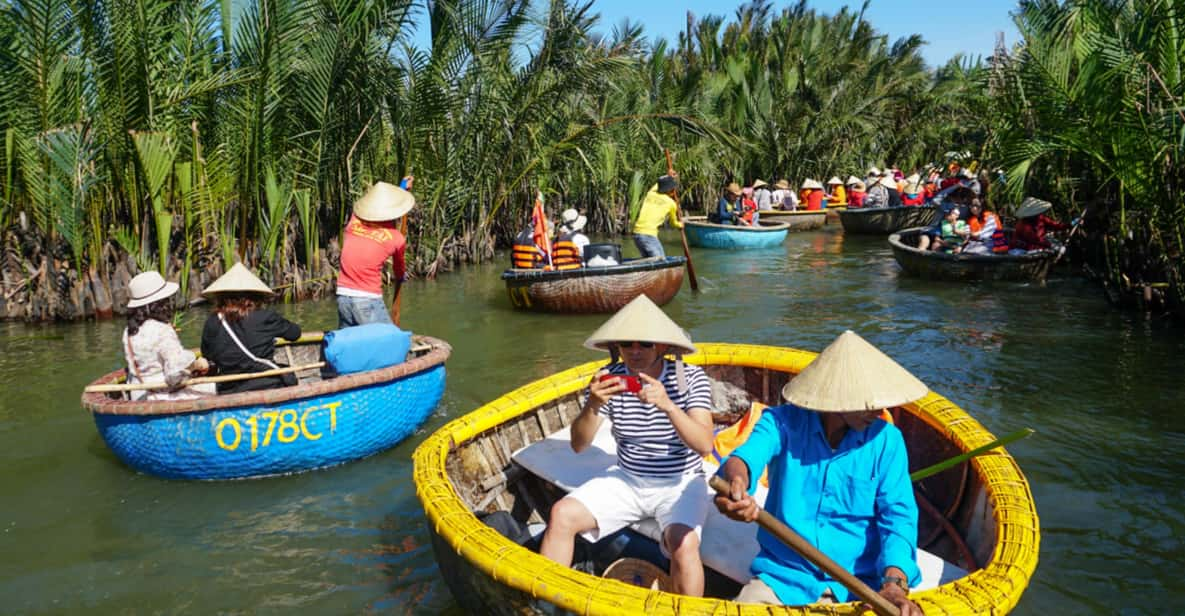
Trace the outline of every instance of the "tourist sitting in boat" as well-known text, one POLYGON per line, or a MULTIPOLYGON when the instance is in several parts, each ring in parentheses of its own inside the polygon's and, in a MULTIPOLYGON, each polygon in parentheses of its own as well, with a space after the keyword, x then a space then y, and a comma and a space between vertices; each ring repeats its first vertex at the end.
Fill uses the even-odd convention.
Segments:
POLYGON ((658 228, 667 220, 675 228, 682 228, 683 224, 679 219, 676 197, 679 186, 677 173, 660 176, 656 185, 651 188, 644 199, 632 229, 634 241, 642 258, 653 257, 665 257, 665 251, 658 237, 658 228))
MULTIPOLYGON (((751 495, 764 468, 769 474, 765 510, 792 527, 844 569, 871 586, 908 616, 919 616, 923 613, 908 597, 909 588, 922 580, 917 560, 918 511, 909 475, 909 463, 903 435, 896 427, 880 418, 883 408, 909 403, 926 395, 928 388, 887 356, 852 332, 847 330, 781 391, 787 404, 765 410, 747 440, 726 459, 719 473, 730 485, 730 494, 714 498, 719 511, 733 519, 752 523, 757 517, 759 507, 751 495)), ((781 605, 858 601, 847 589, 764 529, 757 534, 760 551, 750 566, 753 577, 736 598, 736 602, 781 605)))
MULTIPOLYGON (((383 182, 377 182, 354 204, 352 214, 343 232, 340 268, 336 291, 340 328, 374 322, 393 322, 383 298, 382 271, 389 258, 392 264, 394 288, 396 296, 406 276, 405 256, 406 240, 395 222, 414 208, 415 200, 409 190, 383 182)), ((410 189, 413 179, 410 175, 401 181, 401 185, 410 189)))
POLYGON ((742 189, 741 206, 741 218, 744 224, 751 226, 757 223, 758 209, 755 200, 753 199, 754 189, 751 185, 742 189))
POLYGON ((963 246, 970 236, 970 229, 967 223, 960 218, 960 212, 958 208, 952 207, 940 224, 940 231, 938 236, 933 238, 930 246, 931 250, 957 254, 962 252, 963 246))
POLYGON ((805 194, 803 198, 803 203, 806 211, 815 211, 823 209, 824 190, 822 184, 813 179, 808 179, 803 182, 802 187, 805 194))
POLYGON ((146 391, 140 390, 128 392, 131 400, 172 400, 191 399, 216 393, 213 384, 182 386, 183 382, 192 376, 207 373, 209 363, 183 347, 171 323, 173 314, 173 298, 178 292, 179 284, 168 282, 156 271, 146 271, 132 278, 128 286, 129 296, 127 322, 122 338, 129 384, 157 384, 167 386, 146 391))
POLYGON ((963 253, 987 255, 1008 253, 1009 247, 1002 225, 994 212, 987 211, 979 197, 972 199, 970 206, 971 215, 967 222, 971 236, 963 249, 963 253))
POLYGON ((1017 220, 1013 232, 1010 254, 1022 254, 1029 251, 1049 250, 1054 247, 1047 236, 1048 231, 1058 231, 1070 229, 1071 225, 1059 222, 1044 214, 1053 207, 1050 202, 1028 196, 1022 203, 1016 214, 1017 220))
POLYGON ((959 220, 965 221, 969 219, 971 215, 969 203, 976 197, 970 189, 961 185, 955 185, 937 193, 931 203, 939 208, 939 219, 936 224, 919 235, 918 240, 918 249, 924 251, 934 248, 931 243, 936 239, 941 236, 942 226, 952 208, 958 211, 959 220))
POLYGON ((921 179, 919 174, 915 173, 904 179, 903 186, 903 191, 901 195, 902 204, 905 206, 919 206, 924 204, 926 199, 921 179))
POLYGON ((670 556, 673 590, 682 595, 703 596, 704 573, 699 550, 702 527, 710 506, 701 458, 713 449, 711 385, 703 369, 682 363, 681 354, 696 352, 685 332, 644 295, 637 296, 588 338, 585 347, 610 352, 613 361, 608 368, 597 372, 590 383, 585 404, 571 426, 571 446, 578 454, 590 445, 601 423, 608 417, 617 446, 617 464, 604 475, 590 480, 553 505, 539 553, 567 567, 571 564, 576 534, 594 542, 637 521, 654 518, 660 526, 662 550, 670 556), (667 353, 675 353, 675 361, 663 358, 667 353))
POLYGON ((795 211, 799 205, 798 196, 787 180, 781 179, 776 182, 775 187, 777 189, 773 192, 772 199, 774 207, 780 210, 787 211, 795 211))
POLYGON ((827 207, 846 207, 848 204, 848 199, 843 182, 836 176, 832 176, 827 183, 827 188, 831 191, 825 197, 827 207))
POLYGON ((760 179, 756 179, 753 184, 753 199, 755 203, 758 214, 762 211, 768 211, 773 209, 773 203, 772 192, 769 188, 767 183, 760 179))
MULTIPOLYGON (((300 326, 285 319, 264 305, 275 293, 241 263, 237 263, 203 291, 202 295, 214 302, 215 310, 207 319, 202 332, 201 351, 220 375, 245 374, 278 369, 280 365, 272 360, 275 351, 275 339, 297 340, 302 335, 300 326)), ((296 384, 295 376, 290 373, 218 383, 218 394, 225 394, 268 389, 296 384)))
POLYGON ((847 180, 848 207, 856 209, 864 207, 866 195, 866 187, 865 183, 854 176, 850 176, 847 180))
POLYGON ((584 265, 584 247, 590 243, 588 237, 579 232, 587 224, 587 217, 580 215, 576 209, 570 208, 562 211, 559 232, 552 247, 552 263, 555 269, 561 270, 578 269, 584 265))
POLYGON ((726 224, 743 225, 748 224, 743 220, 742 189, 736 182, 731 182, 725 188, 721 197, 718 202, 716 211, 709 221, 718 224, 726 224))
MULTIPOLYGON (((537 243, 535 237, 535 231, 533 223, 529 223, 516 237, 512 249, 512 267, 520 269, 542 269, 550 267, 550 254, 537 243)), ((542 238, 543 242, 548 242, 554 231, 554 223, 548 219, 545 223, 547 238, 542 238)))
POLYGON ((864 200, 864 207, 869 208, 900 207, 901 203, 900 195, 896 189, 895 183, 889 175, 881 175, 876 181, 868 190, 867 194, 864 200))

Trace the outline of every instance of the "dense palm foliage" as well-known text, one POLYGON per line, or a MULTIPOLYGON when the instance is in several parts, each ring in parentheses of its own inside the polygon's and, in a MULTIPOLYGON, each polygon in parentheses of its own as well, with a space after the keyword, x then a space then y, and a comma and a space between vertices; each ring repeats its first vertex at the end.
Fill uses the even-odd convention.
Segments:
POLYGON ((1126 289, 1138 298, 1162 298, 1179 307, 1185 299, 1182 277, 1185 267, 1181 254, 1185 222, 1185 104, 1185 2, 1178 0, 1120 2, 1113 0, 1024 0, 1015 16, 1024 41, 1011 53, 997 55, 990 82, 991 153, 1006 169, 1011 195, 1018 198, 1027 191, 1051 198, 1068 218, 1085 210, 1099 250, 1091 259, 1114 297, 1126 289))

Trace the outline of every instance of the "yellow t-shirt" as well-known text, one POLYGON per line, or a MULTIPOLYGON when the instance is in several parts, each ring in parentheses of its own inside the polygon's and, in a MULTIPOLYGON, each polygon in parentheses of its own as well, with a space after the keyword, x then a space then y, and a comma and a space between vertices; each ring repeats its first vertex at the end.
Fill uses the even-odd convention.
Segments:
POLYGON ((657 236, 659 226, 669 219, 673 227, 680 228, 684 225, 677 218, 677 204, 670 196, 657 192, 657 184, 655 184, 645 197, 632 230, 633 234, 642 234, 657 236))
POLYGON ((833 199, 828 199, 828 207, 839 206, 844 206, 848 204, 845 188, 842 186, 837 185, 834 192, 832 193, 833 199))

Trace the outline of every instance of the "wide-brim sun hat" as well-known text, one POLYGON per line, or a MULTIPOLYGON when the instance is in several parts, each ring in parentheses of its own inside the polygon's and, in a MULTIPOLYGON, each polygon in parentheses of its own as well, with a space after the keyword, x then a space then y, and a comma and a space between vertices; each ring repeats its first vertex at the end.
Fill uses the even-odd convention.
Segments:
POLYGON ((928 387, 885 354, 853 332, 849 330, 844 332, 783 388, 782 395, 786 401, 799 407, 820 412, 854 412, 883 409, 903 405, 920 399, 928 393, 928 387))
POLYGON ((752 188, 756 189, 761 187, 765 187, 769 185, 767 183, 760 179, 756 179, 752 184, 752 188))
POLYGON ((584 228, 587 223, 587 217, 579 214, 575 208, 570 208, 563 211, 561 215, 562 222, 561 226, 569 231, 575 232, 584 228))
POLYGON ((619 342, 638 341, 669 345, 675 353, 691 354, 697 351, 688 334, 672 320, 643 293, 624 306, 590 336, 584 343, 585 347, 593 350, 610 351, 612 345, 619 342))
POLYGON ((398 219, 403 216, 415 206, 415 198, 411 193, 395 185, 380 181, 373 185, 353 206, 353 214, 361 220, 372 222, 380 222, 398 219))
POLYGON ((659 192, 664 194, 679 189, 680 185, 678 179, 669 175, 662 175, 658 181, 658 192, 659 192))
POLYGON ((828 185, 843 185, 843 182, 836 176, 832 176, 827 182, 828 185))
POLYGON ((733 195, 738 197, 742 195, 742 188, 735 182, 730 182, 725 188, 725 192, 733 195))
POLYGON ((862 183, 861 179, 854 176, 849 176, 846 181, 844 185, 853 185, 857 183, 862 183))
POLYGON ((144 306, 172 296, 179 290, 179 284, 166 281, 160 273, 154 270, 150 270, 139 274, 131 279, 128 286, 129 298, 127 305, 128 309, 144 306))
POLYGON ((823 189, 823 185, 817 181, 812 179, 808 179, 803 182, 801 189, 823 189))
POLYGON ((258 295, 271 296, 275 293, 261 280, 239 261, 202 292, 202 296, 211 299, 226 294, 258 295))
POLYGON ((1017 210, 1016 215, 1017 218, 1026 218, 1043 213, 1051 209, 1052 205, 1050 202, 1040 199, 1032 197, 1026 197, 1017 210))

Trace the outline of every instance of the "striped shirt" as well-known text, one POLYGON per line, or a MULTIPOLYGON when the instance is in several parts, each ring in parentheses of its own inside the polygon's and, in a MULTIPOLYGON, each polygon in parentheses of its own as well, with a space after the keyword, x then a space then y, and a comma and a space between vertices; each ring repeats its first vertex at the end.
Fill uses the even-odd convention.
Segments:
MULTIPOLYGON (((612 421, 612 434, 616 442, 618 462, 621 468, 635 475, 655 477, 669 477, 691 474, 702 473, 702 458, 680 438, 668 416, 654 405, 643 403, 634 393, 627 392, 611 397, 597 412, 612 421)), ((685 413, 691 409, 711 410, 712 406, 711 387, 707 375, 697 366, 685 365, 686 391, 679 393, 675 366, 673 362, 665 360, 660 380, 672 402, 685 413)), ((608 368, 611 374, 624 375, 628 373, 624 364, 617 363, 608 368)))

